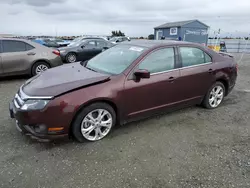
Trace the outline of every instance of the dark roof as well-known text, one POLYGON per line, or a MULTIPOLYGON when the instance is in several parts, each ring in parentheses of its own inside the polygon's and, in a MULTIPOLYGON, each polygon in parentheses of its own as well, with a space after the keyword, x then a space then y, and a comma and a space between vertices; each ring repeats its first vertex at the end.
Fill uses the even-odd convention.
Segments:
POLYGON ((158 29, 162 28, 160 29, 164 28, 179 27, 183 26, 190 23, 197 21, 207 27, 208 27, 207 25, 197 20, 188 20, 186 21, 172 22, 166 23, 162 25, 155 27, 155 29, 160 28, 158 29))
POLYGON ((121 43, 118 45, 126 44, 144 47, 149 48, 157 47, 158 46, 165 45, 182 44, 189 44, 191 43, 182 41, 166 40, 148 40, 134 39, 136 40, 126 41, 121 43))

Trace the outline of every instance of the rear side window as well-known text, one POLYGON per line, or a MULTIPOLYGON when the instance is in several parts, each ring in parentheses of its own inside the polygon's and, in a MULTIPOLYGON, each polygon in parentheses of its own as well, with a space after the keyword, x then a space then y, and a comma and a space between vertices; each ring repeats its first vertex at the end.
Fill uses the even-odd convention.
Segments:
POLYGON ((212 62, 212 58, 207 54, 204 52, 205 54, 205 62, 207 63, 212 62))
POLYGON ((26 47, 26 51, 28 51, 34 49, 34 47, 33 46, 26 43, 25 42, 26 47))
POLYGON ((180 53, 182 61, 182 66, 185 67, 198 65, 206 63, 212 62, 212 61, 211 57, 202 50, 198 49, 199 48, 187 47, 180 47, 180 53))
POLYGON ((175 68, 175 58, 174 49, 172 48, 165 48, 156 51, 147 56, 139 65, 139 69, 144 69, 148 70, 151 74, 171 70, 175 68))
POLYGON ((96 41, 97 46, 98 48, 102 48, 107 46, 106 42, 102 41, 96 41))
POLYGON ((11 52, 19 52, 26 51, 26 43, 25 43, 21 41, 3 40, 2 43, 3 51, 4 53, 11 52))

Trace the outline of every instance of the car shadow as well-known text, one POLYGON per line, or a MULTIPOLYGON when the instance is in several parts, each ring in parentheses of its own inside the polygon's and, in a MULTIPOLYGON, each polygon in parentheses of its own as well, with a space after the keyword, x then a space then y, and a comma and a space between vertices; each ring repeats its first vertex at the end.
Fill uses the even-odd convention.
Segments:
POLYGON ((2 81, 6 82, 7 81, 13 81, 26 80, 30 78, 30 76, 26 75, 20 75, 18 76, 12 76, 4 77, 0 77, 0 83, 2 81))

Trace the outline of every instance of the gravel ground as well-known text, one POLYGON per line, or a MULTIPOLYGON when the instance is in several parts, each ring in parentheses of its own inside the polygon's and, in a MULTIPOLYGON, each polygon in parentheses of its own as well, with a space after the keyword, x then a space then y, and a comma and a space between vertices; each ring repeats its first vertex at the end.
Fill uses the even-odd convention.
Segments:
MULTIPOLYGON (((250 120, 249 116, 250 106, 250 55, 245 55, 239 63, 239 72, 238 83, 234 90, 225 100, 222 106, 215 110, 208 110, 198 107, 189 108, 150 119, 130 124, 117 128, 107 138, 95 143, 78 143, 71 141, 65 141, 58 143, 38 143, 22 135, 16 130, 14 121, 8 117, 8 103, 25 79, 19 78, 0 80, 0 122, 1 126, 0 133, 0 188, 17 187, 75 188, 100 187, 108 188, 117 187, 138 187, 142 188, 146 187, 157 188, 200 187, 227 188, 231 187, 244 188, 250 187, 250 120)), ((240 55, 236 55, 237 60, 241 59, 240 55)))

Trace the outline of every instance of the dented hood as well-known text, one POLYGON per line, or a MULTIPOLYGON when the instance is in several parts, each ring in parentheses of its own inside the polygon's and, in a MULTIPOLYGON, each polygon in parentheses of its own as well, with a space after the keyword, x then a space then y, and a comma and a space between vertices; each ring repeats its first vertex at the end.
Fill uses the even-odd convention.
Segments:
POLYGON ((50 69, 35 77, 30 79, 24 84, 22 88, 25 94, 32 96, 56 96, 69 91, 75 89, 98 83, 109 80, 109 75, 95 72, 84 67, 79 63, 74 63, 72 64, 68 64, 58 67, 50 69))

